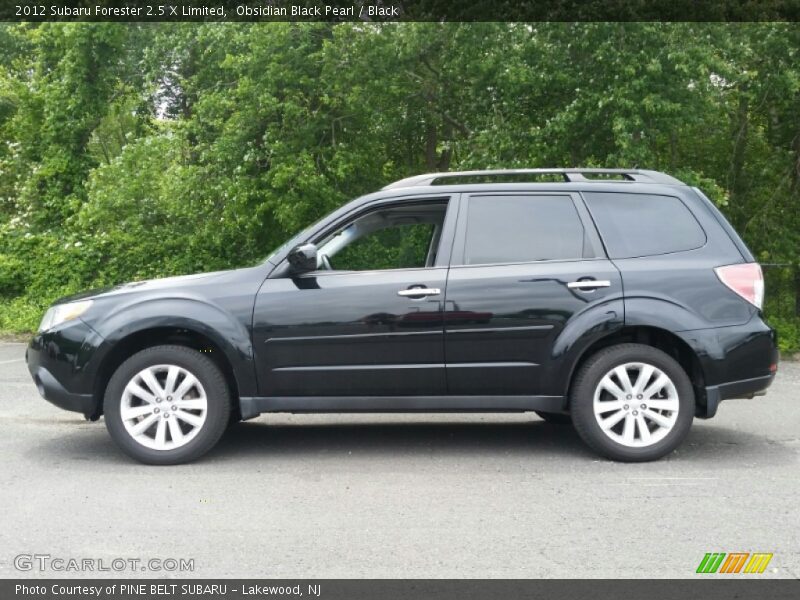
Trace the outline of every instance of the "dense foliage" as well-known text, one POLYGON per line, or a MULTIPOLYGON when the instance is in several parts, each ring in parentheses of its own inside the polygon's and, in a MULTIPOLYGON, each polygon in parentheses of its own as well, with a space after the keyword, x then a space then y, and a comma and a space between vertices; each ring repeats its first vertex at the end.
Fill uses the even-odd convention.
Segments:
MULTIPOLYGON (((404 176, 432 170, 529 166, 638 166, 663 170, 701 187, 723 210, 763 263, 798 264, 800 255, 800 29, 792 24, 653 23, 295 24, 76 24, 0 25, 0 330, 21 332, 34 329, 43 307, 58 296, 81 289, 135 279, 237 266, 257 260, 292 233, 347 200, 404 176)), ((767 315, 780 328, 783 349, 800 348, 795 276, 788 272, 770 296, 767 315)))

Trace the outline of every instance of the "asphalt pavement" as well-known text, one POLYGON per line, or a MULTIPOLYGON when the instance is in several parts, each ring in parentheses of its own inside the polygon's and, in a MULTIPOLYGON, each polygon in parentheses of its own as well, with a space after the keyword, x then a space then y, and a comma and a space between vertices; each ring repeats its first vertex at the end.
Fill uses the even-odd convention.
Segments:
POLYGON ((114 446, 102 422, 91 423, 41 400, 27 372, 23 344, 0 342, 0 577, 87 577, 414 578, 692 577, 706 552, 766 552, 774 555, 764 574, 731 576, 800 578, 800 363, 784 362, 767 397, 723 402, 714 420, 697 420, 682 447, 663 461, 644 464, 620 464, 602 460, 586 449, 571 427, 546 424, 534 415, 270 415, 233 427, 210 455, 197 463, 173 467, 147 467, 131 461, 114 446), (87 571, 68 559, 90 559, 95 571, 87 571), (168 571, 150 560, 174 559, 168 571), (39 571, 42 561, 63 570, 39 571))

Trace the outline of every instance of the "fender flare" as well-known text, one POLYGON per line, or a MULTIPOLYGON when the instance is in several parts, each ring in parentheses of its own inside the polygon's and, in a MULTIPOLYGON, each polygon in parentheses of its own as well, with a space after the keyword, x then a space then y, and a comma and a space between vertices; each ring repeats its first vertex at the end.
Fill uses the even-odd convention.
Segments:
POLYGON ((98 322, 91 324, 103 340, 98 350, 100 360, 95 363, 94 368, 98 370, 118 344, 130 336, 149 329, 162 328, 175 328, 188 330, 208 338, 221 350, 233 373, 239 396, 256 396, 257 390, 252 343, 247 327, 222 308, 199 297, 174 295, 167 297, 133 299, 129 302, 117 305, 98 322))
POLYGON ((720 349, 713 347, 698 347, 696 337, 686 334, 693 330, 708 329, 708 324, 697 314, 685 307, 670 300, 652 297, 626 298, 615 303, 610 302, 583 313, 570 321, 555 341, 551 358, 553 370, 549 375, 563 387, 554 393, 564 394, 566 406, 570 386, 577 367, 591 349, 599 342, 628 327, 646 327, 672 335, 682 341, 696 356, 704 375, 707 369, 704 358, 718 356, 720 349), (618 313, 620 318, 615 317, 608 313, 618 313))
POLYGON ((568 392, 574 370, 586 350, 598 341, 621 330, 624 324, 624 306, 622 297, 617 297, 592 307, 573 316, 561 331, 553 343, 549 363, 551 368, 543 375, 554 387, 548 392, 563 397, 565 408, 568 401, 568 392))

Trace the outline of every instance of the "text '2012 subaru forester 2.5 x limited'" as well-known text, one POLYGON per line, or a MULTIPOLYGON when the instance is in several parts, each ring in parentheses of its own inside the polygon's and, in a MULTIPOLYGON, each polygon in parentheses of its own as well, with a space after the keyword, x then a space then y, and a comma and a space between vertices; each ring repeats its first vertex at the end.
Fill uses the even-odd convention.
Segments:
POLYGON ((760 267, 729 223, 701 192, 663 173, 641 170, 554 169, 429 174, 406 179, 347 204, 293 238, 257 267, 134 283, 63 299, 48 310, 27 352, 28 366, 42 397, 94 420, 103 415, 111 436, 128 455, 150 464, 173 464, 195 459, 215 446, 229 422, 269 412, 535 412, 551 422, 572 422, 583 440, 598 453, 620 461, 646 461, 664 456, 680 444, 695 418, 713 417, 722 399, 754 397, 771 385, 778 364, 775 334, 762 319, 763 281, 760 267))

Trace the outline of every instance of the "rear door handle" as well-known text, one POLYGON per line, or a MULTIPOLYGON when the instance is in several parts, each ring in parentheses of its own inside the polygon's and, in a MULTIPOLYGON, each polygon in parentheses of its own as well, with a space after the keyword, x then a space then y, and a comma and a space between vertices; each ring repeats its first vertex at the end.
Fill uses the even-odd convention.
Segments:
POLYGON ((397 292, 398 296, 407 297, 428 296, 437 295, 441 295, 441 289, 437 288, 411 288, 407 289, 404 289, 397 292))
POLYGON ((580 280, 567 283, 567 287, 571 289, 592 290, 603 287, 609 287, 612 283, 608 280, 580 280))

